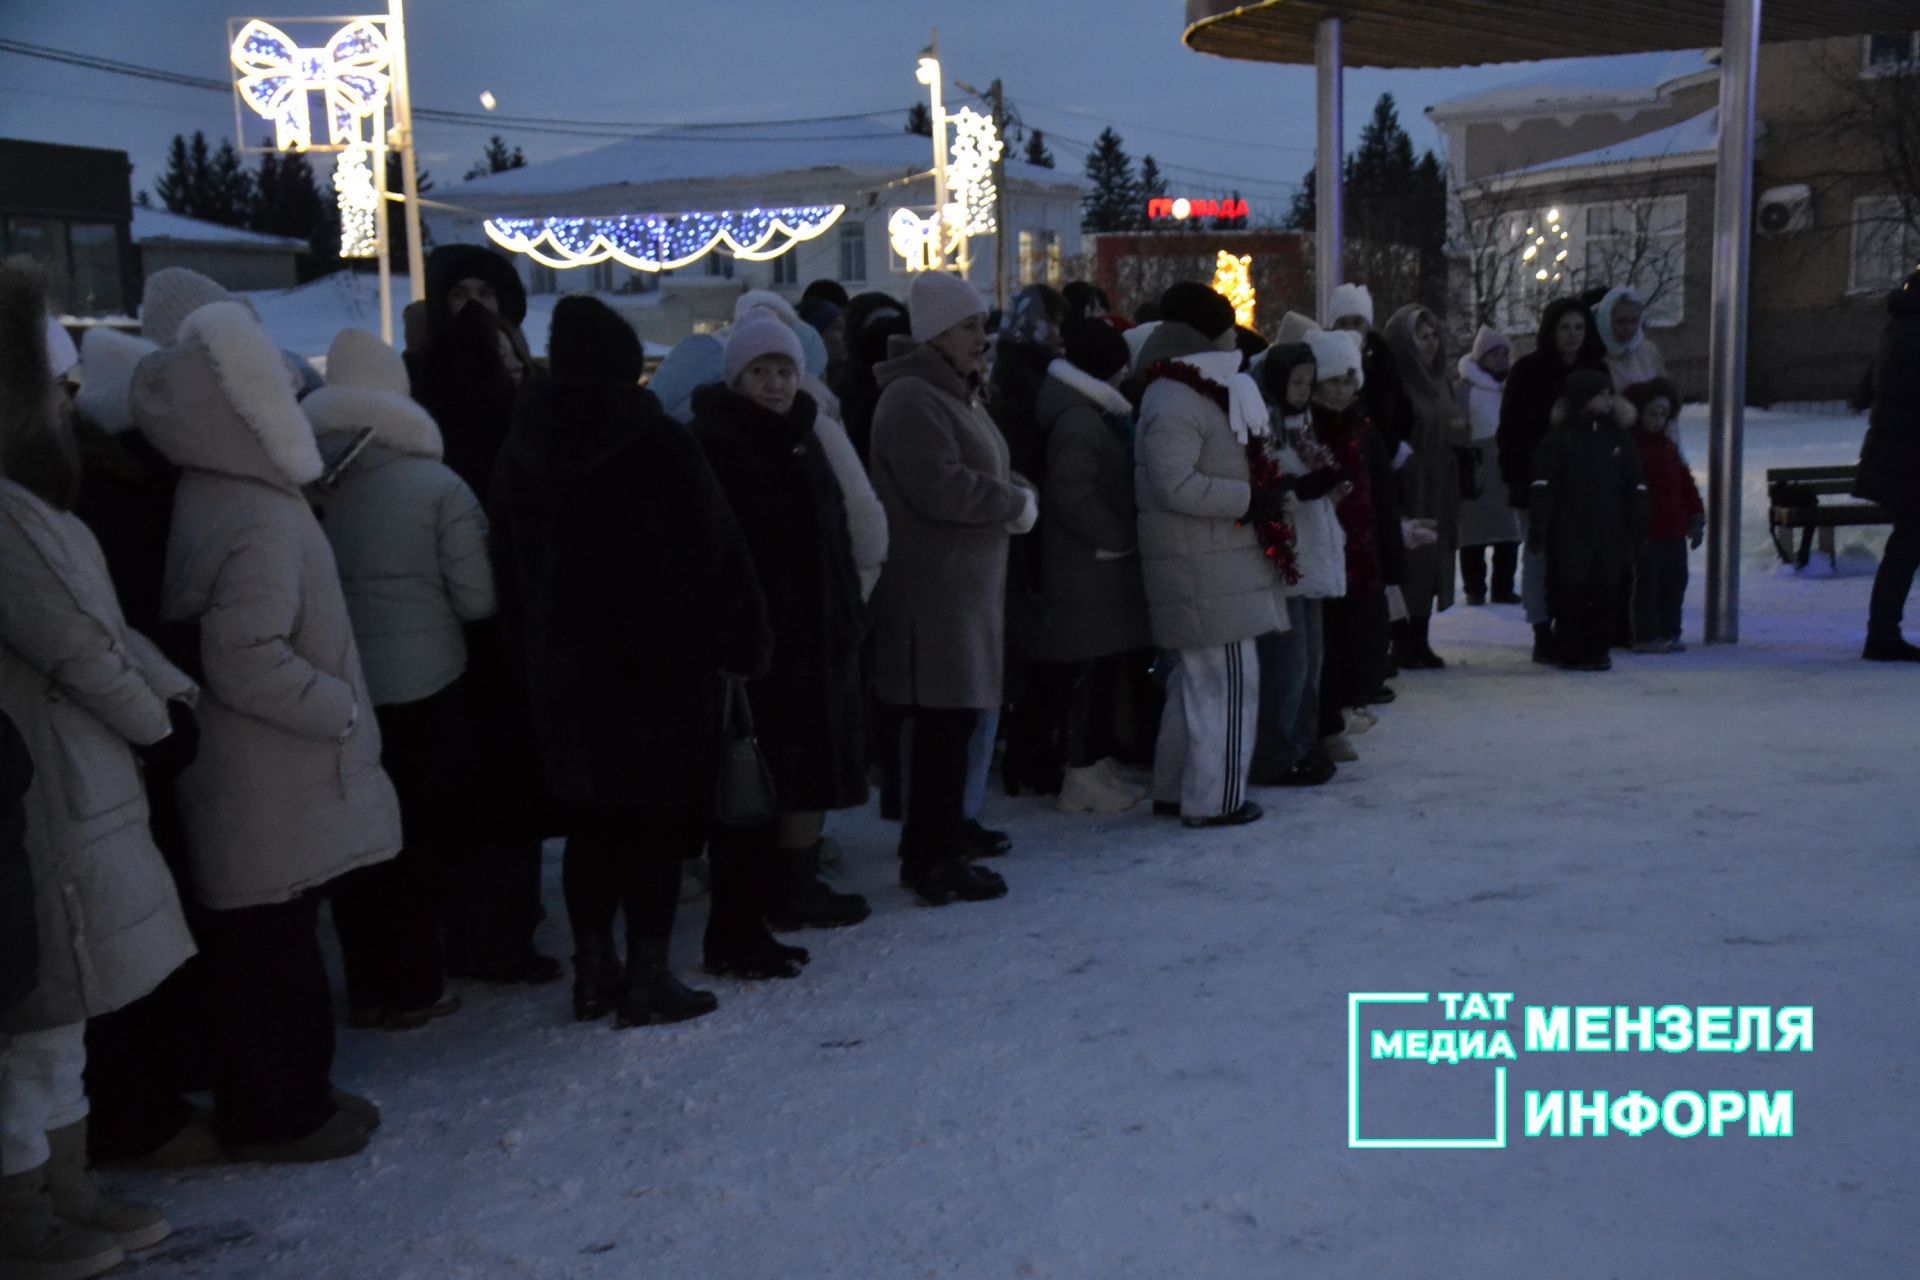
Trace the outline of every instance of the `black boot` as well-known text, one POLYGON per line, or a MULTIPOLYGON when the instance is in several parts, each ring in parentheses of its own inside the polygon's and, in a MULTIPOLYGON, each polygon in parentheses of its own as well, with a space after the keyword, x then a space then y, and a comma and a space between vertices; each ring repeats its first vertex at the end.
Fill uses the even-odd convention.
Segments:
POLYGON ((862 895, 834 891, 820 877, 821 844, 817 842, 805 850, 780 850, 776 852, 781 877, 780 892, 766 920, 771 929, 789 931, 805 928, 834 928, 857 924, 868 917, 872 908, 862 895))
POLYGON ((622 971, 610 928, 577 937, 573 958, 574 974, 572 996, 574 1019, 581 1022, 592 1022, 604 1017, 620 1003, 622 994, 622 971))
POLYGON ((687 987, 668 968, 668 940, 664 938, 639 938, 629 935, 625 987, 616 1012, 615 1025, 620 1028, 685 1021, 717 1010, 717 998, 710 992, 687 987))
POLYGON ((1400 666, 1412 669, 1439 670, 1445 667, 1445 661, 1430 648, 1429 637, 1430 617, 1409 618, 1406 624, 1407 649, 1408 657, 1400 662, 1400 666))
POLYGON ((1552 624, 1549 622, 1533 624, 1534 642, 1532 654, 1532 662, 1545 665, 1554 665, 1559 661, 1552 624))
POLYGON ((1005 896, 1008 890, 1005 880, 997 874, 970 861, 974 855, 964 834, 958 831, 950 839, 923 849, 903 839, 901 851, 902 863, 901 883, 913 890, 924 904, 942 907, 954 901, 986 901, 1005 896))
POLYGON ((966 847, 963 857, 975 858, 1003 856, 1012 849, 1012 838, 1006 832, 984 827, 977 819, 967 819, 963 830, 966 847))
POLYGON ((771 864, 770 843, 762 844, 758 836, 739 833, 717 834, 708 847, 713 876, 712 903, 703 942, 703 965, 710 974, 751 979, 794 978, 810 957, 805 949, 783 945, 769 933, 764 922, 777 889, 776 868, 771 864))
POLYGON ((1865 660, 1883 662, 1920 662, 1920 648, 1911 644, 1896 630, 1890 634, 1870 632, 1861 654, 1865 660))

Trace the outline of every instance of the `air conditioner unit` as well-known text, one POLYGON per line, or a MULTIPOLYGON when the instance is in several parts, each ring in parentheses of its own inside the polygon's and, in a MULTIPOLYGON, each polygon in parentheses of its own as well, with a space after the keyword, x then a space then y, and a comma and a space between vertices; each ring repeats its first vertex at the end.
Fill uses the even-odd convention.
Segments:
POLYGON ((1813 227, 1812 190, 1807 184, 1796 184, 1772 188, 1760 194, 1756 210, 1756 226, 1761 233, 1772 235, 1808 230, 1813 227))

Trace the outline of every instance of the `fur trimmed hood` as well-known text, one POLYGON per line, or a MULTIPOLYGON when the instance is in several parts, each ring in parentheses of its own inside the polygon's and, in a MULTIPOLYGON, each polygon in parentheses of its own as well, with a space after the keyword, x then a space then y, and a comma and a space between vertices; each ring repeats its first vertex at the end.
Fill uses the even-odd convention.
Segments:
POLYGON ((430 414, 408 395, 408 378, 403 358, 370 332, 348 328, 337 335, 328 352, 328 381, 299 404, 319 436, 373 428, 375 440, 399 454, 440 460, 445 452, 441 434, 430 414))
POLYGON ((1111 385, 1094 377, 1063 358, 1055 358, 1047 366, 1047 376, 1061 383, 1091 402, 1101 412, 1131 418, 1134 409, 1124 395, 1111 385))
POLYGON ((1505 379, 1497 379, 1483 367, 1471 353, 1462 355, 1457 362, 1456 367, 1459 378, 1464 382, 1478 389, 1498 394, 1505 388, 1505 379))
POLYGON ((75 401, 76 410, 96 426, 110 434, 121 434, 133 428, 131 396, 135 370, 141 360, 158 349, 159 345, 147 339, 101 326, 93 326, 86 331, 81 346, 81 386, 75 401))
POLYGON ((279 488, 297 489, 320 477, 324 467, 311 426, 296 400, 290 368, 249 309, 239 303, 213 303, 196 309, 182 325, 174 344, 142 359, 135 373, 132 398, 134 422, 163 455, 180 467, 255 479, 279 488))

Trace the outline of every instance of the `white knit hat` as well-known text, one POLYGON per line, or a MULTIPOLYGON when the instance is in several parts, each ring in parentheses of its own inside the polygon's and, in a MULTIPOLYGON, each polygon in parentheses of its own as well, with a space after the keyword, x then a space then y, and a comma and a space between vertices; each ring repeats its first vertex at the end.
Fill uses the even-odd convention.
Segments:
POLYGON ((140 311, 143 336, 163 347, 172 345, 184 320, 194 311, 213 302, 244 301, 207 276, 184 267, 169 267, 156 272, 145 280, 140 311))
POLYGON ((143 338, 103 326, 92 326, 83 335, 81 347, 81 385, 75 400, 76 411, 108 433, 119 434, 132 428, 131 395, 135 368, 145 356, 159 349, 155 344, 143 338))
POLYGON ((1316 380, 1327 380, 1349 373, 1354 375, 1357 385, 1364 385, 1361 357, 1361 346, 1358 335, 1350 331, 1328 330, 1315 330, 1305 335, 1305 341, 1312 352, 1316 367, 1316 380))
POLYGON ((375 334, 365 330, 348 328, 336 335, 328 350, 326 384, 388 393, 404 397, 411 393, 408 374, 401 356, 375 334))
POLYGON ((909 291, 908 304, 911 337, 916 342, 925 342, 975 315, 985 316, 990 309, 984 297, 965 279, 946 271, 925 271, 915 275, 909 291))
POLYGON ((804 355, 794 330, 773 314, 758 314, 751 311, 733 327, 727 341, 724 354, 724 380, 731 387, 739 375, 755 360, 768 355, 784 355, 793 362, 797 370, 803 366, 804 355))
POLYGON ((1330 326, 1346 316, 1355 315, 1363 317, 1368 327, 1372 328, 1374 321, 1374 303, 1368 288, 1364 284, 1344 283, 1336 288, 1332 296, 1329 315, 1323 318, 1326 324, 1330 326))
POLYGON ((735 322, 742 320, 756 308, 770 310, 790 326, 798 326, 801 322, 796 310, 783 296, 768 290, 748 290, 736 300, 733 315, 735 322))

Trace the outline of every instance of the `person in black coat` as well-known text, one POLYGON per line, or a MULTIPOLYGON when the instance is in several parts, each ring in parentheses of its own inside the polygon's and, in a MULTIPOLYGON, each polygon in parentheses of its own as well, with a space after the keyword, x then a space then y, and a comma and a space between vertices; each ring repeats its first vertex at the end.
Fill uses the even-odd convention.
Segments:
POLYGON ((874 369, 886 357, 890 338, 909 334, 909 317, 902 303, 884 293, 866 292, 853 297, 842 315, 848 359, 831 387, 841 404, 843 424, 864 467, 868 462, 873 414, 881 394, 874 369))
POLYGON ((1560 665, 1577 670, 1607 670, 1615 602, 1648 529, 1648 497, 1638 449, 1626 433, 1636 418, 1631 406, 1613 394, 1611 377, 1605 370, 1580 369, 1569 376, 1551 414, 1553 427, 1535 451, 1530 497, 1529 551, 1550 558, 1560 665))
POLYGON ((563 813, 568 837, 562 877, 574 941, 575 1017, 590 1021, 616 1008, 622 1027, 698 1016, 717 1007, 712 995, 682 986, 666 964, 682 861, 702 845, 716 783, 724 676, 755 678, 767 670, 771 639, 764 601, 744 535, 693 437, 665 417, 656 398, 638 385, 644 359, 637 335, 612 309, 588 296, 571 296, 554 308, 549 349, 551 376, 532 379, 521 390, 513 425, 495 470, 492 536, 508 644, 527 680, 531 725, 549 793, 563 813), (627 945, 624 978, 614 951, 613 921, 624 910, 627 945))
MULTIPOLYGON (((540 771, 532 750, 523 687, 504 655, 497 619, 467 626, 469 739, 462 762, 473 774, 464 780, 464 830, 445 847, 465 850, 465 860, 438 868, 446 975, 502 983, 552 981, 562 975, 558 963, 534 949, 533 933, 543 915, 540 886, 540 845, 552 821, 526 783, 540 771)), ((533 365, 519 328, 526 311, 525 291, 511 264, 501 255, 476 244, 448 244, 429 253, 423 332, 410 335, 405 358, 413 397, 434 417, 442 436, 445 462, 487 506, 495 464, 512 424, 517 388, 533 365)))
POLYGON ((1863 440, 1854 493, 1882 505, 1894 521, 1872 589, 1868 633, 1862 657, 1878 661, 1920 661, 1920 648, 1903 640, 1901 618, 1916 570, 1920 570, 1920 272, 1916 272, 1887 297, 1888 321, 1872 376, 1874 395, 1867 434, 1863 440))
POLYGON ((30 865, 25 848, 25 821, 24 798, 33 780, 33 766, 28 749, 15 724, 4 712, 0 712, 0 1011, 27 995, 36 985, 39 950, 34 892, 30 865))
POLYGON ((791 976, 790 965, 764 966, 769 954, 759 934, 767 918, 778 928, 835 927, 857 923, 870 913, 865 898, 831 891, 819 878, 821 837, 826 811, 862 806, 867 798, 867 740, 860 649, 867 619, 851 554, 843 496, 813 430, 818 406, 798 385, 803 353, 790 327, 770 316, 745 319, 730 335, 725 352, 726 381, 695 389, 692 430, 742 527, 766 600, 774 642, 770 669, 745 687, 758 739, 773 779, 780 817, 766 830, 716 832, 710 844, 715 880, 706 956, 710 971, 791 976), (771 871, 769 889, 756 904, 729 901, 730 878, 771 871))
MULTIPOLYGON (((1534 349, 1514 362, 1504 387, 1496 435, 1496 446, 1501 480, 1508 488, 1509 504, 1525 518, 1534 473, 1534 453, 1551 428, 1551 415, 1570 374, 1577 370, 1605 370, 1604 347, 1588 310, 1576 298, 1564 297, 1550 301, 1543 311, 1534 349)), ((1523 562, 1522 592, 1526 617, 1535 632, 1534 662, 1553 662, 1553 616, 1550 602, 1548 562, 1539 553, 1528 551, 1523 562)))

